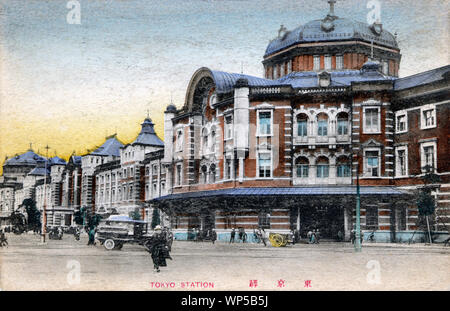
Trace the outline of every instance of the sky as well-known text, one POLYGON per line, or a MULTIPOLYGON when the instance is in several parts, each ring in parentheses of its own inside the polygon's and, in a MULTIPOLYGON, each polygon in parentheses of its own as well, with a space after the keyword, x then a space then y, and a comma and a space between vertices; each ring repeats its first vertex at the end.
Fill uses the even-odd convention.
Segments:
MULTIPOLYGON (((81 154, 102 144, 106 136, 116 133, 119 140, 126 144, 134 140, 148 111, 159 137, 163 138, 163 112, 172 99, 177 108, 183 107, 187 85, 193 73, 201 67, 230 72, 241 72, 241 65, 245 74, 259 76, 263 74, 262 59, 269 41, 276 37, 281 24, 290 30, 315 19, 322 19, 329 11, 327 0, 80 0, 80 24, 67 23, 67 15, 74 10, 67 0, 0 0, 0 166, 9 157, 25 152, 32 142, 33 150, 45 156, 44 146, 49 145, 49 156, 57 155, 66 159, 73 153, 81 154)), ((449 40, 449 0, 379 0, 382 28, 397 34, 402 56, 400 76, 406 76, 449 64, 448 44, 449 40)), ((368 0, 337 0, 335 15, 364 22, 372 8, 367 8, 368 0)))

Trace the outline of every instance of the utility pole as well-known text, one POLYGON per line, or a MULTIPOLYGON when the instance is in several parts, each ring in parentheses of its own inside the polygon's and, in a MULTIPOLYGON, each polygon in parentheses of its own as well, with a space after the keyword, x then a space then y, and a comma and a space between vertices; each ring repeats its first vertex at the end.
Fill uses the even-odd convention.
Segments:
POLYGON ((42 230, 41 228, 42 234, 42 240, 41 238, 42 243, 45 243, 46 239, 46 226, 47 222, 46 207, 46 189, 47 171, 48 151, 50 148, 47 143, 47 146, 45 147, 46 151, 46 157, 44 169, 44 185, 43 192, 44 190, 43 203, 43 209, 42 226, 42 230))
POLYGON ((356 226, 355 231, 356 229, 355 236, 355 252, 361 252, 361 237, 360 216, 360 195, 359 174, 359 155, 357 158, 357 168, 356 177, 357 183, 356 188, 357 186, 356 201, 356 226))

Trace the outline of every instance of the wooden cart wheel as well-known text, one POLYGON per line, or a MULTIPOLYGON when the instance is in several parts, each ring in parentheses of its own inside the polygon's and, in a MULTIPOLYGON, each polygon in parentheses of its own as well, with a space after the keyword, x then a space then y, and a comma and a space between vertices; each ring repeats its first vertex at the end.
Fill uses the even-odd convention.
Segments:
POLYGON ((270 243, 271 241, 272 246, 277 247, 281 247, 283 243, 283 237, 281 235, 277 234, 271 234, 269 237, 270 243))
POLYGON ((112 239, 108 239, 104 241, 104 247, 108 250, 113 250, 116 245, 115 241, 112 239))

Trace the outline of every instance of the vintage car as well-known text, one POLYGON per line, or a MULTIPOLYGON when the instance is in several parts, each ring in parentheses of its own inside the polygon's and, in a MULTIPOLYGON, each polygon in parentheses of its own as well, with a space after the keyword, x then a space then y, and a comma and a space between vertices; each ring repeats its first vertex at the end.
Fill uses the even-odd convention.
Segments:
POLYGON ((134 220, 127 216, 113 215, 108 218, 101 221, 97 228, 96 239, 108 250, 120 250, 125 243, 144 244, 145 239, 149 237, 148 226, 147 222, 140 220, 134 220))

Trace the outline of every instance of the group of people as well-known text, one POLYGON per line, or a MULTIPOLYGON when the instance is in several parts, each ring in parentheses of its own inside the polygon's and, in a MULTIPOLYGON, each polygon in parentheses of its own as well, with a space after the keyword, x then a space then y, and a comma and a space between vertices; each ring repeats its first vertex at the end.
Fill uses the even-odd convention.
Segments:
POLYGON ((308 243, 311 244, 319 244, 320 237, 320 233, 318 229, 314 229, 314 230, 311 231, 311 230, 307 233, 308 243))
MULTIPOLYGON (((240 227, 242 228, 239 228, 239 234, 238 232, 239 237, 239 241, 240 239, 244 244, 247 240, 247 233, 246 233, 244 228, 240 227)), ((234 243, 235 241, 236 232, 235 228, 232 228, 230 235, 230 239, 229 243, 234 243)))
POLYGON ((194 239, 197 243, 198 242, 206 240, 209 240, 214 244, 217 239, 217 234, 215 230, 213 229, 205 230, 201 230, 197 228, 194 228, 193 231, 194 235, 194 239))

